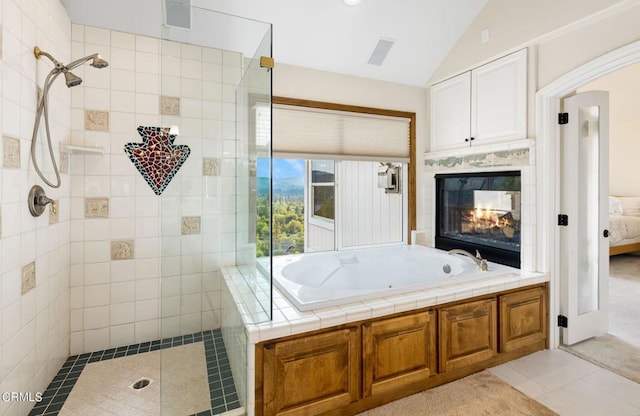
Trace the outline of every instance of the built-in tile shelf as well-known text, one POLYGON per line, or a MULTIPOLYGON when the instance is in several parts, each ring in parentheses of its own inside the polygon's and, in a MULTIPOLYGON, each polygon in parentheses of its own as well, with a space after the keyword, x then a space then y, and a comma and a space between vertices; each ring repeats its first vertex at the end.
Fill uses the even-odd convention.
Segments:
POLYGON ((97 155, 103 155, 105 150, 101 147, 90 147, 71 145, 62 145, 62 151, 66 153, 73 154, 97 155))

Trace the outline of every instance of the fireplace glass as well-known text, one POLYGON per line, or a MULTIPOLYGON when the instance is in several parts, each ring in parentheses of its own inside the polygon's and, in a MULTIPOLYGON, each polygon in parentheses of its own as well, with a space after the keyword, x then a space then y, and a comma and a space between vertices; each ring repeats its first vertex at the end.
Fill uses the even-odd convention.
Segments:
POLYGON ((436 174, 436 233, 435 240, 436 248, 447 250, 458 248, 464 249, 474 254, 478 250, 484 258, 494 262, 520 268, 521 204, 521 179, 519 170, 518 171, 496 172, 454 174, 436 174))

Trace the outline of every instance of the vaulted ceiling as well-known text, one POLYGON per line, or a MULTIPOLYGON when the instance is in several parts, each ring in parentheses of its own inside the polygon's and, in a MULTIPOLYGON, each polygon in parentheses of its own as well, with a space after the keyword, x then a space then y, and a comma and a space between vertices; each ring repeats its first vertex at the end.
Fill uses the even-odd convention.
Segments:
MULTIPOLYGON (((321 70, 416 86, 425 86, 427 81, 488 0, 364 0, 356 6, 348 6, 341 0, 190 0, 195 14, 200 8, 270 23, 273 29, 273 56, 277 62, 321 70), (368 64, 369 59, 380 39, 393 41, 392 45, 382 65, 368 64)), ((153 34, 153 28, 144 29, 143 25, 158 24, 161 18, 163 0, 109 0, 62 0, 73 22, 138 33, 153 34), (141 14, 147 14, 146 19, 135 18, 141 14)), ((215 24, 210 24, 207 30, 214 30, 215 24)))

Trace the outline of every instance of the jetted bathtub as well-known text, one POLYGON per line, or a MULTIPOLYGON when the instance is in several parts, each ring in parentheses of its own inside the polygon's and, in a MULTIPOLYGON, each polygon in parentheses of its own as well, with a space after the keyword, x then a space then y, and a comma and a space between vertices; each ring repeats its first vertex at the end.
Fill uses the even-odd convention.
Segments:
POLYGON ((273 257, 273 270, 274 284, 299 310, 304 311, 421 290, 502 275, 507 275, 519 273, 518 269, 489 262, 489 271, 482 272, 471 258, 458 254, 450 255, 445 251, 417 245, 399 245, 395 246, 348 251, 313 253, 273 257))

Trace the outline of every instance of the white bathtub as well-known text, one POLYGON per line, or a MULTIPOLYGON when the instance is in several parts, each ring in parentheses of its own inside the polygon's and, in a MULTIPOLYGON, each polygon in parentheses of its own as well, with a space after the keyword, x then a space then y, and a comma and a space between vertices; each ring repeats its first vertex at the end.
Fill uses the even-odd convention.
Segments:
POLYGON ((299 310, 304 311, 420 290, 482 279, 499 275, 518 274, 518 269, 489 262, 489 271, 481 272, 473 260, 461 255, 449 255, 444 251, 416 245, 400 245, 387 247, 349 251, 314 253, 273 257, 273 276, 275 285, 299 310))

